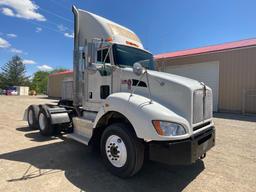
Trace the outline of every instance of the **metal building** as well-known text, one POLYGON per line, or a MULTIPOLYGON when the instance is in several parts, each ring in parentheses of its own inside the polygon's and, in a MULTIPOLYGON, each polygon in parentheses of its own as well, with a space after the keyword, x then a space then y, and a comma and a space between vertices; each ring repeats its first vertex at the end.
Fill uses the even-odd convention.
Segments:
POLYGON ((63 71, 65 72, 60 72, 52 74, 49 75, 48 82, 47 93, 49 97, 56 98, 61 98, 62 92, 63 81, 66 80, 66 81, 72 78, 73 78, 73 72, 71 71, 63 71))
POLYGON ((243 113, 256 113, 256 39, 249 39, 217 45, 180 51, 160 54, 155 56, 158 70, 192 78, 204 82, 212 88, 213 92, 213 101, 214 111, 223 111, 243 113))
POLYGON ((16 89, 18 95, 22 95, 27 96, 29 95, 29 87, 25 86, 14 86, 16 89))

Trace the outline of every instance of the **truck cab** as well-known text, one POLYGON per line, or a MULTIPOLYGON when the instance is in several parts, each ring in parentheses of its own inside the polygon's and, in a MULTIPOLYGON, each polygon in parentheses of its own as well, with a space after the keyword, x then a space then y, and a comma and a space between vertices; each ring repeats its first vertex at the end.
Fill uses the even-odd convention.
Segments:
MULTIPOLYGON (((137 79, 139 77, 130 71, 133 69, 133 64, 137 62, 143 62, 143 67, 153 71, 155 68, 154 62, 152 54, 144 50, 129 46, 112 43, 105 43, 102 45, 98 45, 99 47, 95 49, 96 55, 95 60, 86 68, 86 73, 88 87, 85 91, 85 95, 87 95, 87 99, 83 99, 83 104, 88 110, 97 111, 99 110, 105 100, 110 94, 118 92, 130 92, 136 85, 137 79)), ((138 86, 145 89, 145 84, 142 80, 138 86)))
POLYGON ((104 18, 83 10, 73 7, 75 26, 73 72, 74 70, 73 85, 73 97, 71 102, 61 102, 56 106, 48 105, 30 106, 27 111, 27 117, 30 127, 38 127, 42 135, 51 136, 58 131, 68 130, 68 137, 87 145, 95 145, 99 147, 106 167, 114 174, 121 177, 128 177, 134 175, 141 169, 145 157, 155 161, 170 164, 190 164, 206 156, 206 152, 215 145, 215 131, 212 116, 212 90, 202 82, 179 76, 156 71, 153 55, 149 51, 145 50, 140 40, 134 32, 127 28, 104 18))

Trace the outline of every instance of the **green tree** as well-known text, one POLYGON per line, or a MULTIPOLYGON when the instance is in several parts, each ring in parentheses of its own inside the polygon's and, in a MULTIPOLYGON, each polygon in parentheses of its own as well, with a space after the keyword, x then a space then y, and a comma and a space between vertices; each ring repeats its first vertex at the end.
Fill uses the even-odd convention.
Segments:
POLYGON ((2 79, 2 74, 0 72, 0 89, 3 89, 4 88, 3 77, 2 79))
POLYGON ((39 94, 46 93, 47 89, 48 80, 48 76, 50 73, 51 72, 43 71, 36 71, 38 72, 34 73, 34 77, 33 77, 30 89, 34 90, 39 94))
POLYGON ((2 72, 0 76, 0 82, 1 86, 5 87, 10 86, 25 86, 29 84, 29 79, 26 75, 26 70, 25 66, 22 61, 22 59, 18 56, 13 56, 11 60, 6 63, 3 67, 1 67, 2 72))

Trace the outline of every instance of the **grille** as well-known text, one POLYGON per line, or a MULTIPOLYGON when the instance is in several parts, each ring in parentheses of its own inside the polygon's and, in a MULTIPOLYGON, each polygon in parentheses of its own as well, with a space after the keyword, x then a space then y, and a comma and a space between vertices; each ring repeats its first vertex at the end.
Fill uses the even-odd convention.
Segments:
POLYGON ((211 118, 212 116, 212 91, 208 89, 206 89, 205 100, 204 97, 204 91, 203 89, 199 89, 199 90, 194 91, 193 96, 193 124, 195 124, 207 119, 211 118))
POLYGON ((204 127, 211 124, 211 122, 205 122, 207 123, 203 123, 199 125, 194 127, 193 130, 194 131, 195 131, 204 127))

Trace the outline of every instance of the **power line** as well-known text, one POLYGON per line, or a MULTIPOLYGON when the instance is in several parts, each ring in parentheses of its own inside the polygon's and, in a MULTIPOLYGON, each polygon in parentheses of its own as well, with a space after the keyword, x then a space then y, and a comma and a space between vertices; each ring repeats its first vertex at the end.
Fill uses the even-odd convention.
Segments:
POLYGON ((63 5, 59 3, 54 0, 50 0, 51 2, 60 7, 66 10, 71 11, 71 9, 66 6, 63 6, 63 5))
MULTIPOLYGON (((63 31, 58 30, 48 26, 34 22, 30 20, 25 20, 28 22, 34 24, 34 25, 39 26, 54 32, 64 35, 64 32, 67 31, 71 32, 74 31, 69 28, 70 27, 64 26, 66 29, 63 31)), ((62 16, 52 12, 43 8, 39 7, 39 9, 41 9, 43 11, 47 12, 47 13, 59 18, 60 19, 61 19, 72 24, 74 23, 73 21, 62 16)), ((47 20, 47 23, 51 24, 57 27, 57 28, 61 25, 54 22, 47 20)), ((51 1, 60 6, 59 3, 56 2, 52 0, 51 1)), ((67 9, 66 7, 65 9, 67 9)))
POLYGON ((63 33, 59 31, 45 25, 44 25, 34 22, 30 20, 25 20, 28 22, 33 24, 47 29, 51 31, 59 33, 63 35, 63 33))
MULTIPOLYGON (((68 31, 62 31, 57 30, 45 25, 34 22, 30 20, 25 20, 28 22, 40 27, 42 27, 49 30, 53 32, 57 32, 56 33, 64 35, 65 33, 66 32, 68 31)), ((70 34, 72 31, 73 33, 73 31, 69 29, 70 34)))
MULTIPOLYGON (((57 23, 48 20, 46 21, 50 24, 51 24, 57 27, 58 29, 62 24, 57 24, 57 23)), ((62 30, 63 33, 64 31, 68 30, 68 31, 73 31, 73 30, 71 30, 69 27, 63 25, 63 26, 65 29, 62 30)), ((61 30, 60 31, 61 31, 61 30)))
POLYGON ((64 20, 65 21, 69 22, 73 24, 73 21, 62 16, 47 10, 40 7, 38 8, 41 9, 43 11, 47 12, 47 13, 59 18, 60 19, 64 20))
MULTIPOLYGON (((72 30, 68 27, 64 26, 66 29, 62 31, 59 30, 52 27, 50 27, 46 25, 39 23, 29 20, 24 20, 26 21, 40 27, 42 27, 51 31, 56 32, 60 34, 64 35, 65 32, 73 32, 73 30, 72 30)), ((59 24, 52 22, 48 20, 47 19, 47 23, 54 25, 57 29, 59 25, 59 24)))

